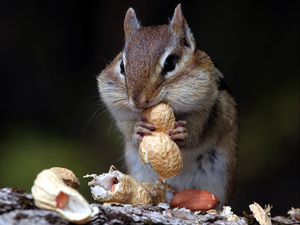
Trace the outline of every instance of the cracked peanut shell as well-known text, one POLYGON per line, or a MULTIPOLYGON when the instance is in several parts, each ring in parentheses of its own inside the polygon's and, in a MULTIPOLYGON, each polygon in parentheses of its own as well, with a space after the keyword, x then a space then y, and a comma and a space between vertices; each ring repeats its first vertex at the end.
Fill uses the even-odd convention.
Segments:
POLYGON ((92 195, 94 199, 102 203, 116 203, 138 205, 156 205, 163 202, 170 202, 173 197, 174 192, 172 188, 166 184, 158 183, 146 183, 140 182, 131 176, 125 174, 116 169, 113 165, 111 167, 108 173, 103 173, 99 175, 93 174, 84 176, 84 178, 92 178, 94 179, 87 184, 90 186, 92 195))
POLYGON ((59 213, 66 219, 74 223, 79 224, 85 223, 91 220, 94 215, 99 211, 97 207, 91 207, 81 194, 76 190, 72 187, 79 185, 78 179, 73 172, 65 168, 53 167, 55 168, 46 169, 40 172, 37 176, 35 180, 31 190, 34 200, 36 206, 40 208, 51 210, 55 211, 59 213))

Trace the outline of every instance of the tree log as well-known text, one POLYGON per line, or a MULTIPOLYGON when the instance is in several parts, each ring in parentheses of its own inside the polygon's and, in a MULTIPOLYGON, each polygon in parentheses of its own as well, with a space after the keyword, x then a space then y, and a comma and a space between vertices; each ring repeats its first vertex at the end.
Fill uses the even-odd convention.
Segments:
MULTIPOLYGON (((136 207, 129 205, 109 205, 93 204, 98 206, 100 211, 88 224, 90 225, 103 224, 111 225, 109 224, 131 224, 135 225, 150 224, 177 224, 175 225, 202 224, 236 225, 253 224, 259 224, 252 215, 241 217, 236 216, 234 220, 225 215, 220 210, 212 213, 195 213, 185 209, 172 209, 166 206, 168 205, 154 206, 142 206, 136 207)), ((57 213, 52 211, 40 209, 35 206, 32 195, 22 191, 10 188, 0 189, 0 225, 31 225, 35 224, 48 225, 61 225, 72 224, 63 218, 57 213)), ((287 217, 276 217, 272 219, 272 224, 300 224, 295 218, 287 217)))

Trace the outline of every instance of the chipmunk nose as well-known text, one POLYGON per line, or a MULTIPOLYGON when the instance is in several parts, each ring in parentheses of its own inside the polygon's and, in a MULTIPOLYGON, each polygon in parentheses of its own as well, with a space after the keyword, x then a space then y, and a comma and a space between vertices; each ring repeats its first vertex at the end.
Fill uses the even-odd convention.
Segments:
POLYGON ((146 95, 143 93, 136 93, 134 94, 133 94, 132 98, 132 102, 135 106, 135 107, 139 109, 146 108, 149 103, 149 100, 148 100, 146 95))

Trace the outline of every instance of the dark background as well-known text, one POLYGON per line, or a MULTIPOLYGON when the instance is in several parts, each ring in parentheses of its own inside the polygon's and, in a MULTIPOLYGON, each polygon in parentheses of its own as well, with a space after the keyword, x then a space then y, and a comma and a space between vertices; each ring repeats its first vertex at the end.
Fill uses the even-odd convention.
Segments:
MULTIPOLYGON (((10 1, 0 3, 0 154, 0 187, 8 186, 25 188, 29 191, 36 174, 43 169, 53 166, 62 166, 72 169, 80 178, 87 173, 101 173, 107 171, 111 163, 123 169, 121 140, 108 114, 98 98, 96 76, 122 48, 124 42, 123 33, 123 19, 128 8, 132 5, 143 25, 166 24, 171 17, 178 1, 37 1, 20 2, 10 1)), ((239 213, 243 210, 248 210, 248 205, 254 201, 263 205, 269 203, 273 205, 273 214, 284 214, 291 207, 300 207, 299 148, 299 7, 296 1, 213 1, 182 1, 182 6, 185 17, 193 32, 198 47, 208 53, 224 74, 239 105, 240 121, 238 193, 233 206, 235 211, 239 213)), ((86 181, 81 179, 81 192, 91 201, 86 181)))

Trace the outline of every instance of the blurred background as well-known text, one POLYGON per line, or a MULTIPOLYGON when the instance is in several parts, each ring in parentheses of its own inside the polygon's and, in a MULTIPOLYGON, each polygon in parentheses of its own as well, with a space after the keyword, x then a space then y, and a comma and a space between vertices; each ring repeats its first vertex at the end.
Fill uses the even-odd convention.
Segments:
MULTIPOLYGON (((167 23, 179 1, 127 1, 35 1, 1 1, 0 6, 0 149, 0 187, 19 187, 29 191, 35 177, 42 169, 58 166, 70 168, 79 178, 88 173, 98 173, 107 172, 111 163, 124 171, 122 152, 122 141, 108 113, 98 97, 96 77, 123 47, 123 20, 128 7, 133 7, 143 25, 154 25, 167 23)), ((197 42, 197 46, 209 54, 217 66, 225 75, 232 92, 238 102, 240 118, 239 159, 239 175, 238 190, 233 206, 234 210, 239 213, 243 210, 248 210, 248 205, 254 201, 263 205, 270 204, 274 206, 272 210, 273 215, 284 214, 291 207, 300 207, 299 108, 299 4, 295 1, 214 1, 181 1, 184 14, 197 42)), ((91 200, 87 184, 88 180, 81 179, 81 191, 87 199, 91 200)))

